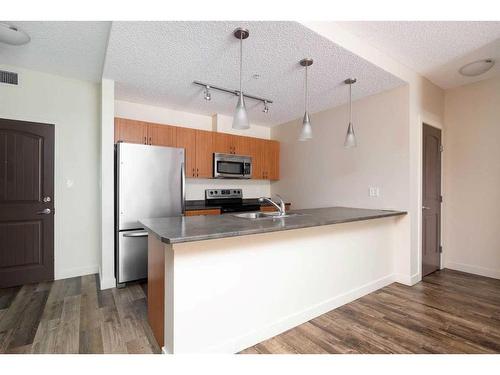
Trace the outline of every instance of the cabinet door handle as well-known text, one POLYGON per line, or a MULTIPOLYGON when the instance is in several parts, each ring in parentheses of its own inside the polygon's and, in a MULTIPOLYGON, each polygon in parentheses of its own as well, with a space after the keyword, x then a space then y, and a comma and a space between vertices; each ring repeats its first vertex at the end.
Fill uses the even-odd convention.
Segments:
POLYGON ((153 138, 149 137, 149 144, 152 145, 152 139, 153 138))
POLYGON ((144 137, 144 144, 147 144, 147 137, 144 137))

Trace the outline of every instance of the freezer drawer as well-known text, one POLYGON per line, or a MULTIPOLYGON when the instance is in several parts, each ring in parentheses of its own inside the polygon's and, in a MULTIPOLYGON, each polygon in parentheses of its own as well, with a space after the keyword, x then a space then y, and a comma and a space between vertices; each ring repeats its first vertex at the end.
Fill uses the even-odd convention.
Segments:
POLYGON ((118 233, 117 266, 117 283, 119 284, 135 280, 147 278, 148 255, 147 251, 148 247, 148 236, 146 230, 140 230, 122 231, 118 233))

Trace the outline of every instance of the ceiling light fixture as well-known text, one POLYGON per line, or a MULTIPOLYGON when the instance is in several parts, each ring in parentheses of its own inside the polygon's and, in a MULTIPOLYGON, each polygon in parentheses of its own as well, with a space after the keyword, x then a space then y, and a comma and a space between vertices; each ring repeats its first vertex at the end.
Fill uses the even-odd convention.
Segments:
POLYGON ((310 121, 310 117, 308 111, 308 67, 313 64, 313 59, 309 58, 305 58, 300 61, 300 65, 305 67, 305 111, 303 119, 302 128, 299 138, 299 141, 304 141, 312 139, 312 129, 310 121))
POLYGON ((263 112, 267 114, 269 111, 268 103, 265 99, 264 101, 264 105, 263 112))
POLYGON ((240 85, 238 99, 233 118, 232 128, 240 130, 249 129, 250 127, 248 116, 244 100, 244 97, 242 87, 242 77, 243 55, 242 51, 243 39, 248 38, 249 34, 248 30, 242 28, 238 28, 234 30, 233 34, 240 42, 240 60, 239 81, 240 85))
POLYGON ((210 101, 211 99, 210 87, 211 86, 207 85, 205 86, 204 97, 206 101, 210 101))
POLYGON ((484 59, 475 61, 470 63, 463 66, 459 69, 459 73, 463 75, 468 77, 472 77, 480 75, 485 73, 491 69, 494 66, 495 62, 493 59, 489 58, 490 59, 484 59))
POLYGON ((0 42, 11 45, 15 45, 17 46, 26 44, 30 41, 30 37, 27 33, 12 25, 4 23, 0 23, 0 42))
POLYGON ((352 84, 356 83, 356 78, 349 78, 344 81, 344 83, 349 85, 349 122, 347 131, 344 144, 344 147, 348 148, 352 148, 357 146, 356 138, 355 135, 352 122, 352 84))

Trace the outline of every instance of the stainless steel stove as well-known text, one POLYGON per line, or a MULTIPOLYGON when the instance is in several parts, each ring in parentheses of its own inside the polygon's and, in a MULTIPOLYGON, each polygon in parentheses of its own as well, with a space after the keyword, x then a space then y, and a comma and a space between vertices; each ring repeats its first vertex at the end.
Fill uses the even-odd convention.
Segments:
POLYGON ((256 211, 260 210, 260 204, 255 201, 244 201, 243 198, 242 189, 206 189, 205 192, 205 201, 207 206, 216 206, 221 207, 221 213, 235 212, 256 211))

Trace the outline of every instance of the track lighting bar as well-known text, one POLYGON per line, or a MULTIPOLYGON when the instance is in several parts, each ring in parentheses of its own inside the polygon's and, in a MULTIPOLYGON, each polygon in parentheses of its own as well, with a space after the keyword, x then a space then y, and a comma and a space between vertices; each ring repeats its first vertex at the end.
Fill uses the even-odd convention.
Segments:
MULTIPOLYGON (((193 81, 194 84, 204 87, 205 89, 207 88, 224 92, 232 94, 238 97, 240 93, 239 90, 233 90, 220 87, 198 81, 193 81)), ((263 102, 265 104, 270 104, 274 102, 271 100, 243 93, 243 96, 247 98, 263 102)))

